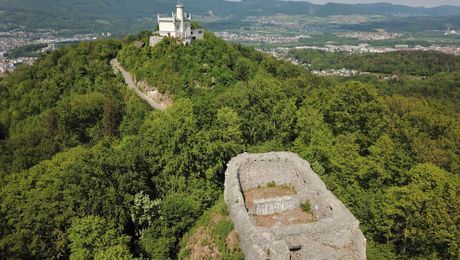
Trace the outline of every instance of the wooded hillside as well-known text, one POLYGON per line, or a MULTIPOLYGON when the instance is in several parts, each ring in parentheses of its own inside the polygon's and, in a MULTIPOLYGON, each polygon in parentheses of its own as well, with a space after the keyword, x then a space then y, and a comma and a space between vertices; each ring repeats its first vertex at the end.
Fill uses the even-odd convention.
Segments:
MULTIPOLYGON (((416 95, 393 91, 379 84, 314 77, 302 68, 238 45, 230 45, 208 33, 205 38, 189 47, 167 38, 153 48, 136 49, 130 42, 106 41, 85 43, 47 54, 31 67, 23 67, 0 81, 0 150, 0 258, 122 258, 145 257, 156 259, 177 258, 180 248, 188 243, 179 241, 195 223, 221 197, 225 166, 229 159, 242 152, 293 151, 308 160, 327 185, 361 222, 361 228, 368 240, 368 259, 420 258, 457 259, 459 252, 460 128, 457 100, 432 95, 438 87, 430 84, 416 95), (153 111, 126 88, 120 76, 115 76, 108 61, 115 56, 139 79, 143 79, 174 97, 174 104, 164 111, 153 111)), ((459 89, 455 79, 444 90, 448 94, 459 89)), ((231 227, 224 223, 226 229, 212 234, 227 234, 231 227)), ((452 74, 439 74, 439 80, 452 74)))

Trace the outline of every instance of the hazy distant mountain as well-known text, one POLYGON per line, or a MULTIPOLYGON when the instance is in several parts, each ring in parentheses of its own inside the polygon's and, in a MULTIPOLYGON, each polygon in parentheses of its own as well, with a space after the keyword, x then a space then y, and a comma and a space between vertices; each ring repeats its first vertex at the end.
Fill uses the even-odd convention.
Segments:
MULTIPOLYGON (((4 28, 6 24, 24 26, 31 28, 57 28, 62 29, 66 28, 85 31, 92 30, 101 31, 108 30, 124 32, 145 28, 151 25, 156 13, 170 12, 177 2, 172 0, 46 0, 0 0, 0 23, 4 28)), ((184 0, 185 4, 188 10, 196 14, 206 15, 211 9, 215 15, 229 19, 237 20, 242 17, 253 15, 298 14, 318 16, 362 14, 372 14, 390 16, 460 16, 460 7, 444 6, 429 8, 412 7, 382 3, 370 4, 355 4, 351 5, 331 3, 324 5, 318 5, 307 2, 295 2, 272 0, 244 0, 240 2, 219 0, 184 0)))

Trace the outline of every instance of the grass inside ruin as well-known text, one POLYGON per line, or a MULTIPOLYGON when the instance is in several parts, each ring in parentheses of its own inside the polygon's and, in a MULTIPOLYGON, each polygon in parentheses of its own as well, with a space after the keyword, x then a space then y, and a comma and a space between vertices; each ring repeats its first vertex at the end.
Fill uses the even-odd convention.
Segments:
MULTIPOLYGON (((289 210, 279 213, 267 215, 254 215, 256 222, 256 226, 271 228, 270 227, 297 224, 301 224, 314 222, 317 220, 311 211, 311 204, 307 201, 300 205, 300 208, 289 210)), ((254 201, 256 200, 280 197, 292 195, 297 193, 291 185, 278 185, 274 182, 270 182, 264 187, 257 187, 244 191, 245 202, 248 209, 252 209, 254 206, 254 201)))
POLYGON ((298 224, 302 224, 314 222, 317 220, 312 213, 305 213, 302 209, 298 208, 297 209, 289 210, 279 213, 267 215, 262 215, 254 216, 256 222, 256 226, 270 228, 276 226, 280 226, 298 224))
POLYGON ((311 213, 311 205, 309 201, 304 201, 306 202, 301 203, 300 208, 301 208, 303 212, 307 213, 311 213))

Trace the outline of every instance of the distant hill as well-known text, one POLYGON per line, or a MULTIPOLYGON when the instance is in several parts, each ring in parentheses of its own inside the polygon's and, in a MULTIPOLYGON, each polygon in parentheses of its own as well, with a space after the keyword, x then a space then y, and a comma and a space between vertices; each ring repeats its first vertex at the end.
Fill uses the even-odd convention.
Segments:
MULTIPOLYGON (((176 0, 62 0, 58 1, 48 0, 0 0, 0 23, 3 28, 8 27, 22 26, 32 29, 41 28, 70 29, 78 31, 108 31, 124 33, 134 30, 144 29, 150 27, 157 13, 169 13, 176 4, 176 0)), ((364 15, 405 16, 458 16, 460 12, 460 7, 448 6, 443 6, 431 8, 413 7, 383 3, 369 4, 343 4, 329 3, 325 5, 319 5, 306 2, 297 2, 273 0, 245 0, 238 2, 219 0, 185 0, 186 8, 197 15, 207 15, 210 9, 216 15, 231 21, 237 21, 246 16, 282 14, 322 16, 360 14, 364 15)))
POLYGON ((390 16, 456 16, 460 14, 460 7, 456 6, 442 6, 430 8, 418 7, 412 7, 401 5, 395 5, 387 3, 361 4, 350 4, 328 3, 325 5, 319 6, 314 13, 317 16, 340 15, 363 14, 370 14, 390 16))

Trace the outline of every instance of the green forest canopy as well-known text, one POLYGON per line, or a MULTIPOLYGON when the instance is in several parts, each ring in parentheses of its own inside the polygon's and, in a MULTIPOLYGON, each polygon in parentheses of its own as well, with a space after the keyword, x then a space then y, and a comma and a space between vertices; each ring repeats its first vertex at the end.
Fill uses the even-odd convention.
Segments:
POLYGON ((390 74, 406 74, 420 76, 431 76, 441 72, 451 72, 460 70, 460 57, 433 51, 402 51, 382 53, 377 54, 373 53, 353 54, 342 52, 329 52, 317 50, 311 50, 293 49, 289 52, 289 56, 300 61, 301 63, 308 64, 309 68, 316 70, 339 69, 345 68, 350 69, 355 69, 364 72, 368 72, 390 74))
MULTIPOLYGON (((127 41, 108 40, 81 44, 44 55, 34 66, 24 66, 0 81, 0 218, 0 258, 120 258, 147 257, 157 259, 176 258, 181 238, 204 212, 213 206, 222 194, 225 165, 230 158, 242 152, 293 151, 309 161, 333 193, 346 204, 359 220, 368 242, 369 259, 386 259, 408 257, 458 259, 459 255, 460 129, 457 98, 438 95, 437 86, 415 81, 408 85, 401 81, 399 88, 357 81, 341 81, 313 76, 301 68, 238 45, 230 45, 208 33, 203 40, 187 47, 171 39, 165 39, 153 48, 137 49, 127 41), (109 61, 116 56, 138 79, 143 79, 174 97, 174 104, 164 112, 152 110, 125 87, 121 77, 113 74, 109 61)), ((458 91, 458 80, 446 80, 442 94, 458 91)), ((460 71, 434 76, 458 79, 460 71)))

